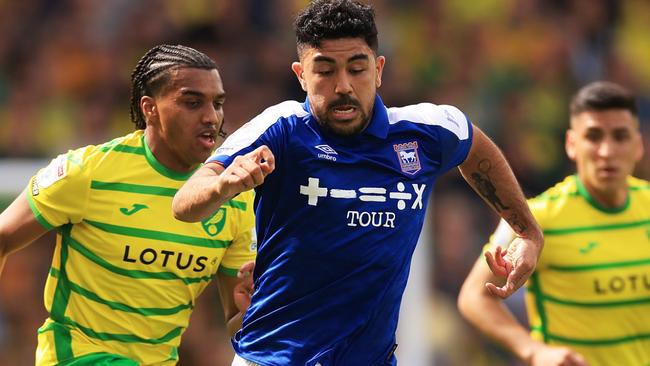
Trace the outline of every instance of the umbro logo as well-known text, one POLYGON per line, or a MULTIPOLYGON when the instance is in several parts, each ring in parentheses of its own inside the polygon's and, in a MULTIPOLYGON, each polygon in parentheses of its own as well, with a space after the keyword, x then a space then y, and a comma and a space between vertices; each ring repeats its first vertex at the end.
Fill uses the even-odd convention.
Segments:
POLYGON ((324 154, 318 153, 318 158, 324 159, 332 161, 336 161, 337 159, 334 155, 338 155, 338 154, 333 148, 326 144, 320 144, 322 145, 317 145, 314 147, 321 151, 325 153, 324 154))
POLYGON ((333 148, 326 144, 321 144, 323 145, 316 145, 315 147, 320 150, 326 153, 326 154, 337 155, 339 154, 333 149, 333 148))

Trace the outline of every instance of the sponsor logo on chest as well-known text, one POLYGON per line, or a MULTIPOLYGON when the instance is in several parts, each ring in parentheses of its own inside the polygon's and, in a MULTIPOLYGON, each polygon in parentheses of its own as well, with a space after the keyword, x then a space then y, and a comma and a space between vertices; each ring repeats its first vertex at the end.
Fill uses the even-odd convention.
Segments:
MULTIPOLYGON (((423 201, 426 184, 420 184, 412 183, 408 185, 402 182, 398 182, 393 190, 382 187, 361 187, 354 189, 344 189, 336 187, 323 187, 319 178, 309 177, 307 185, 299 185, 299 193, 307 198, 307 204, 311 206, 318 206, 319 202, 329 199, 340 200, 357 200, 370 205, 377 203, 394 202, 395 208, 399 211, 408 209, 413 210, 423 210, 423 201)), ((365 227, 369 226, 378 227, 395 228, 396 213, 389 211, 362 211, 350 210, 346 212, 347 226, 354 227, 358 226, 365 227)))

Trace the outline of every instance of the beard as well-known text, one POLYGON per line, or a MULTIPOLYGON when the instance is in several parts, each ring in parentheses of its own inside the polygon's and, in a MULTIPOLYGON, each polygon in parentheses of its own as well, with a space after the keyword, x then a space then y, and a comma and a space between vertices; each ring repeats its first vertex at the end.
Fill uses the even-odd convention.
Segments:
POLYGON ((361 132, 366 128, 370 121, 369 115, 361 107, 360 103, 348 95, 342 95, 340 98, 330 103, 324 111, 314 113, 319 126, 325 131, 332 134, 342 136, 350 136, 355 135, 361 132), (340 120, 329 118, 329 112, 340 106, 354 106, 358 112, 358 116, 350 120, 340 120))

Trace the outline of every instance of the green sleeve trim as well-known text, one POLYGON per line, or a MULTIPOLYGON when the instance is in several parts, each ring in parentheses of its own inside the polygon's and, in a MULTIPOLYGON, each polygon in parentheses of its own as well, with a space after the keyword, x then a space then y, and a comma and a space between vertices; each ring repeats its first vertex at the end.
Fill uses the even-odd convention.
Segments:
POLYGON ((55 227, 48 222, 42 215, 36 206, 36 205, 30 192, 28 191, 26 194, 28 201, 30 207, 34 215, 37 220, 42 226, 48 230, 51 230, 55 228, 55 227))
POLYGON ((238 271, 238 269, 234 269, 222 266, 221 265, 218 269, 218 272, 228 276, 235 277, 237 277, 238 271))
POLYGON ((231 200, 223 204, 223 206, 228 206, 237 209, 241 210, 246 211, 247 207, 247 203, 245 202, 239 201, 235 201, 231 199, 231 200))

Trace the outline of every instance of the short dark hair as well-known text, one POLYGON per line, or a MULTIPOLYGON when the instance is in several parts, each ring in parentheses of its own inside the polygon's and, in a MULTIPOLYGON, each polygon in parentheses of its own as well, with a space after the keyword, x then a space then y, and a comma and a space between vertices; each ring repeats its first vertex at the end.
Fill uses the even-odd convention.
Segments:
POLYGON ((637 109, 637 105, 635 97, 629 90, 618 84, 612 82, 602 81, 597 81, 586 85, 579 90, 574 96, 570 105, 570 115, 574 116, 586 111, 601 111, 613 109, 622 109, 630 111, 635 118, 638 114, 637 109))
POLYGON ((296 18, 294 25, 299 57, 306 46, 319 48, 323 40, 346 38, 363 38, 370 48, 376 53, 378 49, 378 34, 375 22, 375 15, 372 7, 353 0, 313 0, 296 18))
POLYGON ((144 95, 155 96, 168 81, 169 71, 183 67, 196 68, 209 70, 214 69, 218 69, 216 63, 208 56, 201 52, 190 47, 179 45, 158 45, 149 50, 138 62, 131 75, 131 97, 130 116, 137 129, 146 129, 146 121, 140 107, 140 100, 144 95))

